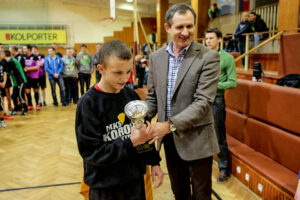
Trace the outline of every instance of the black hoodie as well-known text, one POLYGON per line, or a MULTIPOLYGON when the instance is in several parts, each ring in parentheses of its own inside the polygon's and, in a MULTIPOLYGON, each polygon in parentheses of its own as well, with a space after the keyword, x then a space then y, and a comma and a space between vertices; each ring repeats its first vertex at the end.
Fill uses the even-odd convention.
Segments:
POLYGON ((130 101, 139 99, 138 95, 132 90, 126 87, 118 93, 115 94, 102 92, 93 87, 79 100, 76 113, 76 134, 79 151, 83 159, 84 167, 84 182, 92 188, 106 188, 119 185, 123 185, 140 179, 145 172, 145 164, 158 165, 160 160, 158 153, 153 145, 153 150, 142 154, 138 154, 136 148, 131 144, 130 136, 132 124, 130 119, 125 116, 124 109, 125 105, 130 101))

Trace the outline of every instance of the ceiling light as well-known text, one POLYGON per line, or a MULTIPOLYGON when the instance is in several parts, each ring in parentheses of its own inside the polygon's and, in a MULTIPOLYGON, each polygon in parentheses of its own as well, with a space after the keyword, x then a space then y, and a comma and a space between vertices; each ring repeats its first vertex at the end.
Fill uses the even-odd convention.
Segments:
POLYGON ((125 0, 130 3, 134 0, 125 0))

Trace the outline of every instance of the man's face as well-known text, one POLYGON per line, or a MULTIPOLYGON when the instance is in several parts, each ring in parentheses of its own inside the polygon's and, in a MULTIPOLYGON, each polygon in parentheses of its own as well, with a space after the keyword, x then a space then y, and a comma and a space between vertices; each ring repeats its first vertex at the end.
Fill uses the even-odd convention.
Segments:
POLYGON ((38 50, 36 48, 32 48, 32 52, 34 55, 38 54, 38 50))
POLYGON ((106 87, 109 91, 107 92, 113 93, 117 93, 124 88, 124 87, 126 83, 130 77, 130 74, 132 70, 132 60, 124 60, 120 59, 115 56, 111 56, 106 60, 106 64, 105 67, 98 65, 98 69, 99 69, 102 75, 102 77, 106 87))
POLYGON ((221 40, 221 38, 217 38, 217 37, 216 33, 212 32, 213 33, 206 33, 205 38, 205 40, 207 47, 213 50, 218 50, 219 48, 219 43, 221 40))
POLYGON ((23 51, 26 55, 30 55, 31 53, 30 49, 27 48, 27 46, 23 46, 23 51))
POLYGON ((87 48, 85 47, 81 47, 81 50, 85 55, 87 51, 87 48))
POLYGON ((252 22, 254 22, 256 18, 256 16, 252 14, 249 14, 249 20, 252 22))
POLYGON ((4 50, 4 45, 0 45, 0 50, 4 50))
POLYGON ((51 48, 49 48, 48 51, 49 55, 53 57, 54 57, 55 53, 55 51, 51 48))
POLYGON ((72 50, 71 49, 67 49, 66 51, 66 55, 69 57, 73 56, 72 55, 72 50))
POLYGON ((101 45, 99 44, 96 45, 97 52, 99 52, 101 48, 101 45))
POLYGON ((170 28, 167 24, 165 24, 165 28, 166 30, 170 35, 172 39, 175 46, 181 50, 182 49, 189 45, 193 38, 194 33, 195 29, 194 22, 194 17, 191 11, 188 10, 185 14, 179 14, 177 11, 174 15, 172 19, 172 24, 170 28))

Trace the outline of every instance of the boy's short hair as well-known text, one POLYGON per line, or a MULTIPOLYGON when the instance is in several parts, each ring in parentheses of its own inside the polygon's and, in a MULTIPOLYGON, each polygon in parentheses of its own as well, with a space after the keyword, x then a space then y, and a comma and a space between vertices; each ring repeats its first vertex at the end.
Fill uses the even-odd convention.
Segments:
POLYGON ((32 48, 38 49, 39 48, 35 45, 32 45, 32 48))
POLYGON ((217 37, 218 38, 222 38, 222 32, 217 28, 210 28, 208 29, 207 29, 206 33, 215 33, 217 37))
POLYGON ((53 47, 49 47, 48 49, 53 49, 51 50, 55 51, 57 50, 53 47))
POLYGON ((4 51, 5 57, 10 57, 11 56, 11 52, 8 50, 6 50, 4 51))
POLYGON ((18 47, 14 45, 10 47, 12 48, 10 49, 12 49, 16 52, 18 52, 18 47))
POLYGON ((86 44, 82 44, 80 47, 82 48, 83 47, 87 48, 87 45, 86 44))
POLYGON ((99 52, 99 56, 98 63, 104 66, 105 67, 107 59, 111 56, 115 56, 119 59, 124 60, 130 60, 132 57, 132 55, 129 48, 128 47, 125 43, 119 40, 110 40, 103 45, 99 52))
POLYGON ((251 14, 255 16, 257 15, 255 11, 252 11, 248 14, 251 14))

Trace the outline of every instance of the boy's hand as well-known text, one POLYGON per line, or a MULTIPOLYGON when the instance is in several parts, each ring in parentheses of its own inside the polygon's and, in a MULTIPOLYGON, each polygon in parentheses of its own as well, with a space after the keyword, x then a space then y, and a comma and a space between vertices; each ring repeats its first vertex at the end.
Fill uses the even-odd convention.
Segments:
POLYGON ((24 70, 24 72, 27 72, 28 71, 28 67, 25 67, 24 70))
POLYGON ((4 83, 0 83, 0 88, 4 88, 5 87, 4 83))
POLYGON ((161 166, 155 165, 157 166, 152 166, 151 170, 152 182, 153 183, 155 188, 158 188, 161 184, 162 186, 164 175, 160 167, 161 166))
POLYGON ((130 138, 133 145, 135 147, 139 145, 144 143, 149 140, 151 135, 146 133, 151 132, 151 125, 147 120, 147 126, 144 124, 142 125, 140 129, 136 129, 134 125, 131 129, 131 134, 130 138))
POLYGON ((54 78, 58 78, 59 76, 59 74, 54 74, 54 78))

